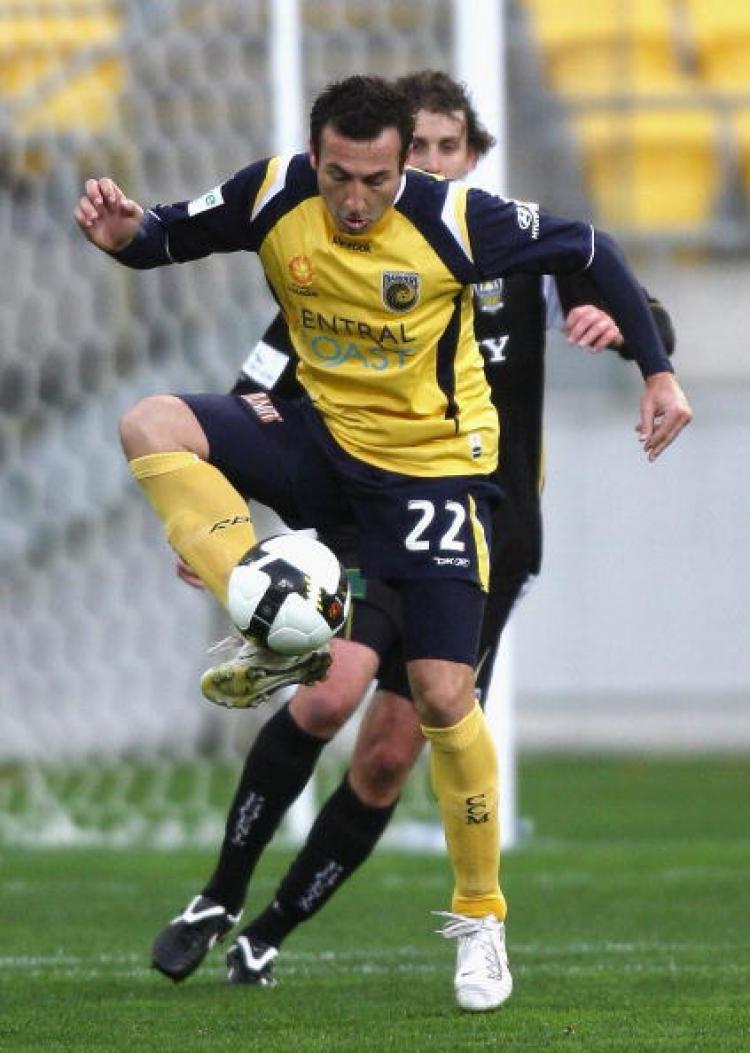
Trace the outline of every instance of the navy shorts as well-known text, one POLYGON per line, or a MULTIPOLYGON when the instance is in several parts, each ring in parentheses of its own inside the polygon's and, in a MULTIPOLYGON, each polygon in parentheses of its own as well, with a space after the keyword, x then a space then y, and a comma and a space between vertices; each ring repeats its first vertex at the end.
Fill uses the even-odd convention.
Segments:
MULTIPOLYGON (((391 597, 380 591, 374 602, 369 603, 366 613, 361 610, 362 601, 356 600, 350 638, 371 647, 379 656, 378 687, 411 700, 411 691, 406 670, 406 660, 400 626, 403 624, 399 597, 396 593, 391 597)), ((492 585, 487 597, 478 648, 474 664, 476 669, 476 690, 482 709, 486 699, 496 655, 503 630, 520 595, 531 579, 528 575, 505 577, 492 585)))
POLYGON ((376 652, 380 660, 378 679, 383 688, 410 698, 411 694, 405 664, 412 659, 435 657, 476 666, 479 634, 484 608, 484 595, 473 583, 452 579, 408 579, 390 584, 379 579, 365 579, 350 570, 352 580, 353 612, 347 638, 367 646, 376 652))
MULTIPOLYGON (((489 592, 487 596, 476 662, 476 689, 480 704, 484 705, 501 636, 517 600, 539 569, 541 537, 538 503, 533 502, 527 507, 504 496, 493 511, 493 544, 489 592), (532 543, 539 537, 539 545, 532 543)), ((354 588, 354 595, 364 597, 355 601, 350 638, 372 647, 380 657, 378 680, 380 688, 411 699, 402 638, 403 620, 401 598, 398 592, 384 583, 375 581, 359 583, 359 592, 354 588)), ((346 551, 345 538, 338 538, 330 545, 337 551, 346 551)))
POLYGON ((332 438, 307 399, 285 400, 263 393, 244 395, 180 395, 203 427, 209 446, 209 461, 225 475, 240 493, 269 505, 292 527, 315 527, 323 534, 343 524, 354 528, 358 565, 364 577, 394 582, 410 615, 403 623, 406 659, 433 657, 474 664, 489 567, 491 507, 499 488, 489 477, 417 478, 379 469, 348 455, 332 438))

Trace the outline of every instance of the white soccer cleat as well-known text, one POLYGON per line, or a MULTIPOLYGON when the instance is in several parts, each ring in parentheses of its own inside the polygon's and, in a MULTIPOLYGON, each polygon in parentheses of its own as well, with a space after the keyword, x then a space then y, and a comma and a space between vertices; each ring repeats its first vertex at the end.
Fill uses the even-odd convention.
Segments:
MULTIPOLYGON (((328 645, 303 656, 292 656, 277 654, 253 641, 247 640, 240 644, 232 638, 228 639, 237 646, 236 653, 229 659, 209 668, 201 677, 201 689, 204 696, 213 703, 228 708, 254 708, 265 702, 275 692, 284 687, 296 684, 311 684, 324 679, 331 662, 331 657, 328 645)), ((217 647, 225 646, 228 641, 223 641, 217 647)))
POLYGON ((447 919, 442 929, 436 931, 444 937, 457 939, 457 961, 454 982, 454 988, 458 1005, 466 1011, 478 1012, 492 1010, 502 1005, 511 995, 513 983, 505 947, 505 926, 495 915, 489 914, 482 917, 471 917, 443 911, 433 913, 447 919))
POLYGON ((230 984, 270 987, 276 986, 276 981, 273 975, 273 964, 279 952, 277 948, 241 934, 229 950, 226 957, 227 977, 230 984))

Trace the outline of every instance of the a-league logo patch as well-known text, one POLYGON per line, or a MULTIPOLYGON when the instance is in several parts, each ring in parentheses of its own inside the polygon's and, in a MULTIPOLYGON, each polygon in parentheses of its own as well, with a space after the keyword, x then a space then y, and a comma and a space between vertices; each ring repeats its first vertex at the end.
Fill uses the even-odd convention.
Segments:
POLYGON ((483 312, 493 314, 503 309, 504 303, 503 279, 499 278, 492 280, 479 283, 473 286, 475 298, 479 309, 483 312))
POLYGON ((291 258, 288 262, 288 267, 292 278, 294 282, 303 287, 307 287, 311 285, 313 281, 313 269, 311 261, 307 255, 300 254, 291 258))
POLYGON ((407 272, 385 271, 382 275, 382 299, 385 306, 395 312, 403 313, 415 307, 420 297, 420 279, 418 274, 414 272, 407 272))

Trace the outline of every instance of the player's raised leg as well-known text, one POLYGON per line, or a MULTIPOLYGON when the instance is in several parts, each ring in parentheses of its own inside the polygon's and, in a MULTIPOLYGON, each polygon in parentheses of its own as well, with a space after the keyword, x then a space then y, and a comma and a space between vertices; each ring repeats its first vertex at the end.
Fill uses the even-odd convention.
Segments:
POLYGON ((209 462, 209 444, 205 431, 190 408, 182 399, 172 396, 153 396, 140 401, 122 417, 120 424, 121 442, 132 472, 163 524, 170 544, 203 581, 222 604, 226 603, 227 582, 233 566, 256 541, 246 502, 220 471, 209 462))
MULTIPOLYGON (((120 427, 122 443, 132 471, 164 525, 167 538, 183 559, 226 608, 229 577, 256 540, 246 501, 251 495, 265 501, 286 517, 285 500, 293 490, 283 454, 296 448, 288 435, 293 431, 292 411, 279 412, 269 398, 261 405, 235 395, 186 395, 182 396, 155 396, 141 400, 123 416, 120 427)), ((236 707, 252 706, 266 699, 272 691, 291 683, 313 683, 325 676, 330 661, 326 645, 303 655, 281 655, 252 640, 245 643, 232 642, 232 657, 213 666, 201 681, 205 696, 218 704, 236 707)), ((314 477, 314 455, 306 454, 310 475, 314 477)), ((324 488, 328 482, 324 468, 318 483, 324 488)))

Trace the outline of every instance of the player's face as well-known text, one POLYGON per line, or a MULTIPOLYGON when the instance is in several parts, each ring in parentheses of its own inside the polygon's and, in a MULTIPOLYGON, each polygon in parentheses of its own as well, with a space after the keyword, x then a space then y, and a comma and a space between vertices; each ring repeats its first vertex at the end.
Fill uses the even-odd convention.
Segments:
POLYGON ((338 133, 330 125, 322 129, 319 154, 311 147, 311 162, 317 173, 320 192, 339 230, 350 235, 359 235, 367 232, 393 203, 401 180, 400 150, 401 143, 397 128, 385 128, 376 139, 362 141, 350 139, 338 133))
POLYGON ((476 154, 468 145, 466 120, 464 112, 459 109, 450 113, 439 113, 421 109, 416 112, 414 135, 407 160, 409 164, 425 171, 451 179, 462 179, 475 167, 477 159, 476 154))

